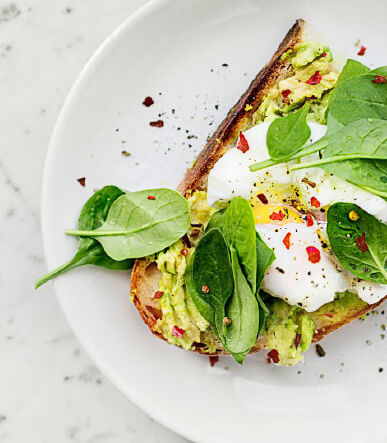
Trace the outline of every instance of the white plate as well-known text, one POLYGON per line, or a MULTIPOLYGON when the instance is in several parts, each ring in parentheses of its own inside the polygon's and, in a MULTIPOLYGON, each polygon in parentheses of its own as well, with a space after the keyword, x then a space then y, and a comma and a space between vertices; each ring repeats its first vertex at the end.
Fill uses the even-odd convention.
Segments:
MULTIPOLYGON (((146 5, 114 33, 91 60, 75 85, 60 116, 49 150, 44 181, 42 221, 47 262, 50 269, 70 259, 76 248, 76 240, 64 236, 63 229, 75 226, 82 205, 95 189, 105 184, 114 184, 130 190, 163 186, 175 187, 209 135, 244 91, 253 77, 269 58, 296 18, 304 17, 330 39, 334 47, 356 56, 354 42, 358 39, 367 46, 365 63, 386 64, 385 18, 387 14, 387 3, 381 2, 322 0, 317 1, 199 0, 160 0, 146 5), (158 113, 165 122, 164 128, 151 128, 148 122, 159 119, 158 113), (148 94, 154 98, 155 104, 147 109, 141 103, 148 94), (82 188, 75 179, 86 176, 86 187, 82 188), (123 149, 133 153, 129 158, 121 155, 123 149)), ((293 368, 280 368, 265 364, 264 356, 250 357, 241 368, 226 357, 212 369, 207 358, 177 349, 152 336, 129 301, 129 275, 91 267, 73 271, 54 283, 62 307, 77 336, 107 376, 138 405, 157 420, 192 440, 204 442, 266 441, 275 442, 365 442, 386 441, 384 427, 387 393, 386 372, 379 373, 377 368, 386 366, 386 342, 380 339, 380 325, 386 320, 383 314, 370 316, 366 322, 358 321, 327 338, 323 344, 327 351, 326 358, 318 358, 312 346, 306 357, 307 363, 293 368)))

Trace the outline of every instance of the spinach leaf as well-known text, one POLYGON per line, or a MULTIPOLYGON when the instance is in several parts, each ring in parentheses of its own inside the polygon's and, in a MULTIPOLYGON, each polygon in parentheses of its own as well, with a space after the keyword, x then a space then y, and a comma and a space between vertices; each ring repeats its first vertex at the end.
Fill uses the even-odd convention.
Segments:
POLYGON ((378 68, 377 68, 371 71, 374 74, 383 76, 387 76, 387 66, 383 66, 378 68))
POLYGON ((343 127, 328 138, 328 143, 326 148, 322 152, 322 158, 318 160, 299 164, 292 167, 291 170, 303 169, 313 167, 320 166, 324 164, 359 158, 378 159, 387 159, 387 121, 378 119, 363 119, 353 122, 343 127))
POLYGON ((379 283, 387 284, 387 226, 379 221, 374 217, 356 205, 351 203, 335 203, 328 209, 327 216, 327 233, 333 252, 343 267, 350 271, 354 275, 362 279, 379 283), (352 213, 353 221, 348 214, 352 213))
POLYGON ((101 243, 106 253, 115 260, 144 257, 159 251, 173 244, 187 232, 189 225, 189 209, 187 200, 177 192, 167 189, 154 189, 127 193, 115 200, 111 206, 105 222, 95 230, 70 230, 65 232, 69 235, 94 238, 101 243))
POLYGON ((254 294, 256 290, 257 269, 256 246, 256 232, 253 212, 248 200, 240 197, 235 197, 230 202, 223 215, 220 228, 222 231, 229 247, 233 246, 237 252, 238 260, 254 294))
POLYGON ((203 235, 193 253, 188 261, 185 273, 185 283, 192 300, 202 316, 209 322, 214 332, 218 337, 222 335, 222 328, 218 331, 215 321, 215 314, 217 313, 222 322, 225 315, 225 304, 232 294, 234 286, 233 276, 228 247, 223 235, 219 229, 212 229, 203 235))
POLYGON ((257 280, 256 284, 257 292, 258 293, 260 287, 267 270, 276 258, 273 250, 268 246, 266 244, 262 239, 258 232, 256 232, 256 245, 257 267, 257 280))
MULTIPOLYGON (((81 238, 79 244, 79 248, 73 259, 50 272, 36 281, 35 288, 37 288, 54 278, 58 277, 68 271, 84 265, 91 264, 115 270, 125 270, 130 268, 133 264, 133 260, 116 261, 107 256, 102 247, 96 240, 87 238, 81 238)), ((93 194, 83 207, 78 222, 78 228, 84 230, 91 230, 100 227, 104 222, 112 203, 119 197, 125 193, 116 186, 106 186, 93 194)))
MULTIPOLYGON (((259 307, 257 301, 245 276, 241 268, 238 258, 238 254, 235 248, 231 245, 231 255, 232 269, 235 283, 234 287, 234 291, 226 307, 226 316, 231 320, 231 324, 227 326, 223 326, 225 335, 224 346, 238 363, 242 363, 256 340, 258 334, 259 324, 259 307)), ((217 326, 219 331, 220 325, 217 326)))
POLYGON ((321 168, 339 177, 343 178, 349 182, 370 192, 387 199, 387 187, 386 160, 353 159, 355 160, 350 160, 322 165, 321 168))
POLYGON ((374 118, 387 119, 387 83, 376 84, 372 81, 376 76, 373 74, 365 74, 348 78, 338 83, 329 101, 329 112, 340 122, 346 125, 353 121, 368 118, 374 118))
POLYGON ((336 85, 336 87, 345 80, 349 78, 354 77, 361 75, 368 74, 371 72, 369 68, 360 62, 352 59, 348 59, 342 70, 342 71, 339 76, 336 85))
POLYGON ((299 110, 284 117, 276 119, 270 124, 267 134, 267 138, 266 141, 269 154, 272 160, 277 161, 286 159, 298 152, 309 139, 311 132, 306 120, 310 105, 308 103, 299 110))

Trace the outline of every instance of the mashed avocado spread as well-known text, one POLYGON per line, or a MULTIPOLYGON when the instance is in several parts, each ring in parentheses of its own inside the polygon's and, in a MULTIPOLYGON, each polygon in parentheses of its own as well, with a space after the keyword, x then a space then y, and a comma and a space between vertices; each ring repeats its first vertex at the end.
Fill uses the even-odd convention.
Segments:
POLYGON ((330 49, 316 42, 304 42, 295 46, 294 50, 290 50, 283 54, 282 60, 286 59, 290 62, 291 68, 291 74, 285 78, 281 79, 270 91, 254 115, 254 124, 264 121, 270 121, 278 117, 284 116, 303 105, 306 100, 310 100, 311 108, 308 117, 309 120, 322 124, 326 124, 325 113, 328 103, 329 94, 337 82, 338 74, 332 63, 332 56, 330 49))
MULTIPOLYGON (((157 323, 156 328, 169 342, 189 350, 197 343, 203 343, 207 352, 214 352, 217 346, 215 336, 212 332, 207 321, 200 315, 186 289, 184 276, 187 261, 192 253, 214 210, 208 206, 206 192, 198 191, 188 198, 191 212, 191 226, 187 235, 188 241, 180 240, 168 249, 157 254, 156 260, 158 267, 162 274, 160 289, 163 293, 159 301, 162 317, 157 323)), ((289 60, 291 67, 291 74, 278 82, 270 91, 254 115, 253 125, 283 116, 302 106, 306 100, 310 100, 309 120, 324 124, 329 95, 336 83, 338 74, 332 63, 332 55, 329 48, 314 42, 305 42, 297 45, 294 49, 283 54, 282 60, 289 60), (311 85, 307 82, 318 72, 318 84, 311 85)), ((303 354, 310 345, 316 328, 322 328, 346 316, 351 306, 355 308, 362 302, 355 294, 348 292, 337 295, 336 300, 323 306, 313 313, 309 313, 298 307, 289 305, 283 301, 269 296, 268 305, 270 312, 261 333, 265 338, 267 350, 277 350, 280 365, 293 365, 303 360, 303 354)))

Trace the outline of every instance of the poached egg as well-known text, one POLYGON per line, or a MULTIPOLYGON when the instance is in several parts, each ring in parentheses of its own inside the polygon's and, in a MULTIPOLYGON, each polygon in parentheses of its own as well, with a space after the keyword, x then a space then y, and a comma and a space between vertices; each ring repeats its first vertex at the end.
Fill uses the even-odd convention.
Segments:
MULTIPOLYGON (((244 152, 237 148, 230 149, 215 165, 208 177, 207 199, 210 206, 219 200, 230 200, 237 195, 249 199, 252 206, 257 230, 267 245, 273 249, 276 259, 267 271, 261 287, 271 295, 283 299, 289 304, 299 306, 310 312, 317 310, 322 305, 334 300, 336 293, 347 290, 357 293, 360 298, 368 303, 375 303, 387 294, 387 286, 358 279, 343 268, 331 252, 326 234, 326 211, 330 205, 336 202, 353 202, 383 222, 387 223, 387 201, 359 188, 338 177, 333 176, 318 167, 290 172, 293 162, 284 163, 254 172, 250 171, 249 165, 269 159, 266 141, 269 122, 264 122, 250 129, 243 134, 248 144, 248 150, 244 152)), ((311 134, 308 144, 315 142, 325 134, 326 127, 315 123, 309 123, 311 134)), ((318 156, 317 152, 300 160, 310 161, 318 156)))

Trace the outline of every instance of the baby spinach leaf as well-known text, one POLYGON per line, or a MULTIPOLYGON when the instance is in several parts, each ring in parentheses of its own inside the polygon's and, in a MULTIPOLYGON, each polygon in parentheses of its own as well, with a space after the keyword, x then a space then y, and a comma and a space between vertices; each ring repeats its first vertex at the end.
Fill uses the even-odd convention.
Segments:
POLYGON ((351 122, 359 119, 372 118, 387 119, 387 83, 376 84, 372 81, 376 76, 373 74, 365 74, 352 77, 346 78, 335 87, 334 94, 330 97, 329 104, 329 110, 338 121, 346 125, 351 122))
POLYGON ((386 160, 354 159, 355 160, 350 160, 322 165, 320 167, 333 174, 344 179, 357 186, 364 188, 370 192, 385 198, 387 197, 387 187, 386 160))
MULTIPOLYGON (((36 281, 35 288, 37 288, 54 278, 68 271, 84 265, 91 264, 115 270, 125 270, 131 268, 133 260, 116 261, 107 256, 102 247, 96 240, 88 238, 81 238, 79 244, 79 248, 73 259, 50 272, 36 281)), ((94 193, 89 199, 83 207, 78 222, 78 228, 84 230, 91 230, 100 227, 104 222, 112 203, 119 197, 125 193, 116 186, 106 186, 94 193)))
POLYGON ((262 239, 258 232, 256 232, 256 245, 257 267, 257 280, 256 287, 258 292, 262 282, 267 270, 276 258, 273 250, 268 246, 266 244, 262 239))
POLYGON ((378 119, 362 119, 350 123, 339 130, 329 137, 327 146, 322 152, 322 158, 318 160, 299 164, 292 167, 291 170, 303 169, 313 167, 317 167, 327 163, 340 162, 344 160, 349 160, 357 158, 380 159, 387 159, 387 121, 378 119))
POLYGON ((383 66, 378 68, 377 68, 371 71, 372 73, 376 75, 387 76, 387 66, 383 66))
POLYGON ((106 253, 115 260, 144 257, 159 251, 173 244, 187 232, 189 225, 189 209, 187 200, 177 192, 167 189, 153 189, 124 194, 113 202, 105 222, 95 230, 70 230, 65 232, 69 235, 94 238, 101 243, 106 253))
POLYGON ((328 209, 327 216, 327 233, 333 252, 343 267, 359 278, 383 284, 387 284, 387 226, 379 221, 374 217, 356 205, 351 203, 335 203, 328 209), (349 216, 352 210, 352 217, 356 215, 357 220, 352 220, 349 216))
POLYGON ((229 247, 233 246, 237 252, 238 260, 249 283, 254 294, 256 290, 256 275, 257 269, 256 246, 256 232, 253 212, 248 200, 240 197, 233 198, 223 214, 221 228, 229 247))
POLYGON ((223 235, 219 229, 211 229, 201 238, 194 252, 189 259, 185 273, 185 280, 187 289, 195 305, 201 314, 210 324, 214 332, 217 336, 222 335, 222 327, 218 333, 215 314, 217 313, 222 322, 225 315, 225 304, 232 294, 234 285, 233 276, 229 253, 227 245, 223 235))
POLYGON ((267 134, 267 139, 266 139, 268 151, 271 159, 275 161, 284 160, 297 153, 309 139, 311 131, 306 119, 310 107, 309 103, 299 110, 284 117, 276 119, 270 124, 267 134))
POLYGON ((336 86, 338 85, 349 78, 370 73, 370 69, 366 66, 360 62, 352 59, 348 59, 341 72, 339 76, 337 81, 336 86))
POLYGON ((259 307, 254 294, 241 268, 238 258, 238 254, 235 248, 231 245, 231 255, 232 269, 235 283, 234 287, 234 291, 226 307, 226 316, 231 320, 231 324, 225 327, 223 325, 225 338, 224 343, 225 347, 238 363, 242 363, 256 340, 258 334, 259 324, 259 307))

